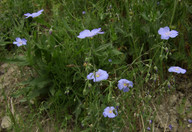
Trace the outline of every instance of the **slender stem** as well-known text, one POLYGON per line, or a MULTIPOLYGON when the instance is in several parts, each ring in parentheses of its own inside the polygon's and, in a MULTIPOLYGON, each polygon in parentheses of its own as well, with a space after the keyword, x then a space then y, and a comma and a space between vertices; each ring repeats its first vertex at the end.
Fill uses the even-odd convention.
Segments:
POLYGON ((174 17, 175 13, 178 0, 175 0, 174 3, 173 13, 171 18, 170 25, 171 27, 174 17))

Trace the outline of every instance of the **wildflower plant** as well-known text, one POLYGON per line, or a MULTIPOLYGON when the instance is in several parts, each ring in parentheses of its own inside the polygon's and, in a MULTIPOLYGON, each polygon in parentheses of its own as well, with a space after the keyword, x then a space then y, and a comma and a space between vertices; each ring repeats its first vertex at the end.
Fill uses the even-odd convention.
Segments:
POLYGON ((166 26, 167 27, 161 28, 158 30, 158 34, 161 35, 161 39, 163 39, 168 40, 171 36, 171 38, 175 38, 178 34, 179 33, 175 30, 171 30, 170 32, 170 28, 166 26))
POLYGON ((112 106, 111 107, 109 106, 105 108, 103 114, 104 118, 105 117, 113 118, 117 116, 117 114, 118 114, 116 109, 112 106), (114 114, 114 112, 115 112, 115 113, 114 114))
MULTIPOLYGON (((151 107, 149 95, 153 96, 160 92, 164 82, 164 78, 163 74, 168 70, 163 66, 170 64, 167 61, 180 63, 181 60, 187 58, 191 62, 190 50, 191 52, 190 42, 184 42, 190 38, 190 33, 186 33, 190 30, 191 22, 185 20, 188 19, 186 11, 190 10, 190 6, 187 6, 188 0, 184 3, 176 4, 177 8, 173 6, 172 2, 162 1, 157 5, 157 1, 144 2, 140 0, 136 1, 118 1, 113 0, 109 2, 99 1, 84 2, 84 8, 86 12, 82 12, 82 1, 71 2, 70 0, 56 2, 56 0, 44 2, 36 0, 22 1, 5 0, 1 2, 0 11, 2 11, 0 18, 0 43, 1 47, 9 45, 16 36, 23 36, 27 39, 17 38, 11 45, 23 46, 27 44, 25 50, 18 48, 19 53, 13 61, 31 68, 31 74, 28 80, 22 83, 22 87, 12 96, 17 97, 19 96, 24 97, 22 101, 29 102, 32 100, 39 106, 39 113, 35 115, 43 116, 47 113, 54 121, 59 130, 69 131, 68 128, 73 131, 142 131, 136 125, 142 121, 144 124, 143 129, 146 129, 147 116, 155 112, 149 112, 145 108, 151 107), (33 13, 26 13, 29 9, 33 9, 37 7, 42 7, 47 11, 44 18, 41 17, 34 23, 22 18, 23 14, 27 18, 31 17, 34 18, 40 16, 44 11, 43 9, 33 13), (177 37, 179 33, 181 40, 161 41, 177 37), (104 35, 91 40, 85 38, 91 38, 102 33, 104 35), (100 28, 92 29, 95 27, 101 27, 106 30, 103 32, 100 28), (170 28, 168 26, 160 28, 164 24, 169 24, 170 28), (86 30, 77 33, 82 27, 86 30), (158 35, 161 35, 161 40, 157 39, 158 35), (176 55, 182 51, 182 56, 176 55), (147 111, 143 117, 142 111, 147 111), (153 66, 157 66, 156 70, 153 70, 153 66), (133 86, 134 81, 134 89, 130 91, 133 86), (123 93, 121 91, 130 93, 131 94, 123 93), (171 23, 169 18, 171 13, 171 23), (169 29, 177 29, 179 31, 169 29), (149 94, 145 97, 145 93, 149 94), (118 109, 114 107, 118 105, 118 109), (81 39, 87 39, 82 41, 81 39), (94 69, 101 68, 98 70, 94 69)), ((168 71, 185 74, 185 69, 175 69, 173 68, 168 71)), ((31 123, 31 119, 26 121, 31 123)))
POLYGON ((24 14, 26 17, 27 18, 31 17, 34 18, 39 16, 40 15, 41 15, 44 10, 42 9, 37 12, 30 14, 32 13, 28 13, 24 14))
POLYGON ((24 39, 22 39, 18 37, 15 39, 17 40, 12 43, 16 45, 19 47, 23 45, 26 45, 27 44, 27 40, 23 38, 24 39))
POLYGON ((101 28, 97 28, 99 29, 94 29, 90 31, 90 30, 85 29, 84 31, 80 32, 78 36, 77 37, 81 39, 83 39, 87 37, 92 37, 98 34, 104 34, 104 32, 101 32, 101 28))
POLYGON ((121 90, 123 90, 123 92, 127 92, 131 89, 128 89, 131 87, 132 89, 133 85, 133 82, 126 79, 120 79, 118 82, 118 88, 121 90))
POLYGON ((182 73, 180 74, 185 74, 186 73, 186 69, 181 68, 181 67, 176 66, 172 66, 167 70, 170 72, 174 72, 179 74, 182 73))
POLYGON ((89 80, 93 80, 93 82, 98 82, 103 80, 107 80, 109 75, 108 74, 107 72, 101 69, 99 69, 95 74, 93 73, 89 73, 87 76, 88 81, 89 80))

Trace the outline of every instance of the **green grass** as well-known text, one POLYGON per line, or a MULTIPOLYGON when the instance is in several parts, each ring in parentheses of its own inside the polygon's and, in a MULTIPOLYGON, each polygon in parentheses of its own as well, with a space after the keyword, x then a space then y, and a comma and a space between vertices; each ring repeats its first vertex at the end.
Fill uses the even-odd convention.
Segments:
POLYGON ((4 54, 13 53, 12 57, 1 57, 7 62, 15 63, 21 66, 28 66, 32 68, 33 77, 29 77, 28 81, 22 82, 25 87, 13 94, 14 97, 22 95, 24 101, 28 102, 34 99, 36 107, 31 107, 36 110, 29 115, 29 120, 17 125, 16 131, 26 130, 31 127, 25 124, 32 124, 38 126, 42 132, 44 127, 35 123, 40 120, 45 116, 54 123, 55 132, 61 129, 76 131, 137 131, 147 129, 149 120, 155 116, 155 112, 152 110, 151 99, 159 93, 169 92, 168 85, 170 81, 173 86, 174 84, 173 80, 167 70, 171 65, 178 65, 183 68, 187 69, 187 73, 191 74, 192 49, 191 45, 192 41, 190 37, 192 32, 191 24, 192 4, 190 0, 181 1, 175 0, 163 0, 159 1, 130 0, 118 1, 114 0, 108 1, 102 0, 98 1, 94 0, 89 1, 85 0, 72 1, 70 0, 54 0, 50 1, 44 0, 41 1, 37 0, 2 0, 0 7, 1 14, 0 17, 0 42, 1 50, 4 54), (96 83, 85 79, 90 72, 97 71, 99 68, 107 71, 109 75, 108 80, 96 83), (178 31, 179 35, 175 38, 171 38, 163 41, 158 33, 159 28, 166 26, 178 31), (79 39, 77 37, 82 30, 87 29, 91 30, 100 26, 105 33, 102 35, 98 35, 91 38, 79 39), (120 91, 117 87, 118 80, 124 78, 133 81, 134 87, 127 93, 120 91), (102 112, 108 106, 118 106, 118 116, 112 119, 104 118, 102 112), (16 37, 27 39, 27 46, 17 47, 12 44, 16 37), (41 8, 45 11, 38 17, 25 19, 24 14, 29 12, 31 13, 39 11, 41 8), (112 63, 107 60, 112 58, 112 63), (35 119, 36 115, 38 115, 38 120, 35 119), (86 10, 86 14, 81 13, 86 10))

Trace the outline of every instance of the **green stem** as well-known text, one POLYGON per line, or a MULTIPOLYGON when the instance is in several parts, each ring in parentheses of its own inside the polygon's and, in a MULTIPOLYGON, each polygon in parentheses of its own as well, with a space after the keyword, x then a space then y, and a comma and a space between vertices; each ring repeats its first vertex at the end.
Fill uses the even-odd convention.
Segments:
POLYGON ((170 27, 171 27, 174 17, 175 13, 178 0, 175 0, 174 3, 173 13, 171 18, 170 27))

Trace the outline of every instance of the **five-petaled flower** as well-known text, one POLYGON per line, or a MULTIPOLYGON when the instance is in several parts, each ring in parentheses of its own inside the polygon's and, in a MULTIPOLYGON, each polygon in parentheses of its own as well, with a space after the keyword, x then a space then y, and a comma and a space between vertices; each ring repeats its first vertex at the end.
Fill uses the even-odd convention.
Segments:
POLYGON ((107 72, 101 69, 100 69, 95 73, 89 73, 91 74, 87 75, 87 79, 90 80, 94 79, 93 80, 93 82, 98 82, 103 80, 107 80, 109 75, 108 74, 107 72))
POLYGON ((26 45, 27 44, 27 40, 23 38, 24 39, 18 38, 15 39, 17 40, 12 43, 15 44, 19 47, 23 45, 26 45))
POLYGON ((32 17, 33 18, 38 16, 41 15, 44 10, 43 9, 39 11, 31 14, 32 13, 29 13, 23 14, 27 17, 25 18, 32 17))
POLYGON ((105 117, 113 118, 117 116, 118 113, 117 113, 117 110, 112 105, 111 107, 107 107, 104 109, 103 115, 105 117), (115 113, 114 113, 115 110, 115 113), (115 114, 116 113, 116 114, 115 114))
POLYGON ((79 36, 77 36, 78 38, 83 39, 87 37, 92 37, 98 34, 104 34, 104 32, 101 32, 101 28, 97 28, 99 29, 94 29, 90 31, 90 30, 85 29, 85 30, 79 33, 79 36))
POLYGON ((177 66, 172 66, 167 70, 170 72, 174 72, 179 74, 180 73, 184 74, 185 72, 186 74, 186 69, 181 68, 177 66))
POLYGON ((168 40, 170 38, 168 37, 175 38, 178 34, 179 33, 175 30, 171 30, 170 32, 170 28, 166 26, 167 27, 161 28, 158 30, 158 34, 162 35, 161 36, 161 40, 162 39, 168 40))
POLYGON ((133 87, 133 82, 126 79, 120 79, 118 82, 118 88, 121 90, 123 90, 123 92, 128 92, 129 91, 129 87, 133 87))

